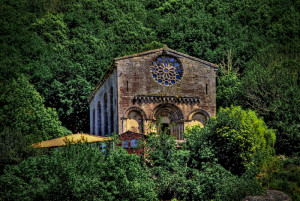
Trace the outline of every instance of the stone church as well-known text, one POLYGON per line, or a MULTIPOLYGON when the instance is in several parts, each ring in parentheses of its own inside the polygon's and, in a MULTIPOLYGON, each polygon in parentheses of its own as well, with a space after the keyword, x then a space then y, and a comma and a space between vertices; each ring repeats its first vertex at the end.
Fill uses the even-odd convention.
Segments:
POLYGON ((184 140, 183 133, 186 127, 197 124, 204 126, 207 120, 216 113, 216 73, 218 66, 209 62, 190 56, 168 48, 166 47, 149 51, 122 57, 114 59, 112 66, 108 69, 104 76, 98 83, 89 98, 90 110, 90 128, 91 134, 102 136, 109 135, 114 132, 120 134, 130 131, 130 132, 140 134, 146 134, 156 129, 155 124, 159 118, 161 120, 163 129, 168 126, 170 135, 175 136, 178 142, 184 140))

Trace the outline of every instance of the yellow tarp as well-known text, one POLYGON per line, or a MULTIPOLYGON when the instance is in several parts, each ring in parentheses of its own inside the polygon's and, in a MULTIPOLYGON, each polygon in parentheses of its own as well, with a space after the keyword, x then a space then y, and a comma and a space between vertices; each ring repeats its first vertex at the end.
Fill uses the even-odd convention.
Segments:
POLYGON ((81 142, 98 142, 111 140, 110 138, 99 136, 81 133, 77 133, 79 134, 74 134, 61 137, 50 140, 44 141, 37 143, 31 145, 36 148, 49 147, 57 147, 64 146, 67 144, 73 144, 81 142))

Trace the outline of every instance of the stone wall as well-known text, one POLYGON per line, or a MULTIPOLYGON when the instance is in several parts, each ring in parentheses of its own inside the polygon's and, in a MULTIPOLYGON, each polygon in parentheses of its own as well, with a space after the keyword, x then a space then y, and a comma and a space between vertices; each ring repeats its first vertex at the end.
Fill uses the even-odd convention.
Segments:
POLYGON ((114 132, 118 133, 118 106, 117 101, 118 103, 117 73, 116 68, 105 81, 101 86, 93 95, 93 97, 90 102, 90 133, 92 134, 99 135, 103 136, 114 132))
POLYGON ((161 104, 169 104, 169 108, 173 106, 179 108, 183 115, 183 122, 186 126, 192 120, 191 116, 196 110, 201 111, 208 117, 210 116, 214 116, 216 111, 216 85, 215 70, 218 68, 214 65, 196 58, 188 56, 169 49, 161 49, 158 51, 156 50, 125 57, 115 59, 115 65, 117 66, 118 86, 118 103, 119 129, 120 133, 127 131, 126 124, 129 112, 134 109, 139 109, 142 117, 143 124, 145 128, 144 133, 147 132, 147 125, 156 120, 154 112, 161 104), (155 59, 162 54, 175 57, 180 61, 184 70, 181 80, 177 85, 165 86, 159 83, 151 76, 150 67, 155 59), (136 98, 137 96, 142 97, 140 101, 136 98), (154 100, 156 96, 159 100, 154 100))

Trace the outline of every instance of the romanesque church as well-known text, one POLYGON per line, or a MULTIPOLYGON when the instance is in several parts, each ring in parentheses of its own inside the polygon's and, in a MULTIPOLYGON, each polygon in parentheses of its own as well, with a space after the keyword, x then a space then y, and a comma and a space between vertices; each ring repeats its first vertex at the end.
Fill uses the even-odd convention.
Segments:
POLYGON ((114 132, 120 134, 130 131, 130 132, 140 134, 146 134, 156 129, 154 125, 160 117, 163 127, 169 127, 170 135, 175 136, 178 142, 184 140, 183 133, 186 127, 197 124, 204 126, 207 120, 216 113, 216 73, 218 66, 209 62, 190 56, 168 48, 166 47, 149 51, 114 59, 113 65, 109 68, 104 76, 98 83, 89 98, 90 110, 90 128, 91 134, 102 136, 109 135, 114 132))

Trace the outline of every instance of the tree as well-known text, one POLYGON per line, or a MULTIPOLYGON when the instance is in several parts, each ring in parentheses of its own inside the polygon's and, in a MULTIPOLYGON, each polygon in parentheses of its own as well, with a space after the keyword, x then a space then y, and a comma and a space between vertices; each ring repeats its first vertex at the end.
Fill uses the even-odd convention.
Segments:
POLYGON ((154 189, 154 184, 140 160, 138 156, 127 154, 125 150, 121 149, 111 150, 110 154, 106 154, 96 146, 84 143, 85 144, 77 144, 64 147, 58 150, 53 150, 47 155, 30 158, 15 166, 10 166, 5 169, 4 175, 0 176, 1 197, 5 200, 66 200, 153 200, 157 200, 157 195, 154 189))
POLYGON ((196 127, 190 129, 187 133, 187 146, 191 151, 190 165, 196 168, 200 168, 202 163, 211 162, 216 159, 220 165, 234 174, 239 175, 243 174, 248 169, 255 165, 261 166, 264 161, 265 160, 274 153, 275 134, 273 130, 269 129, 261 118, 258 117, 254 111, 241 109, 241 107, 232 107, 223 109, 222 107, 215 118, 210 118, 203 130, 196 127))
POLYGON ((19 163, 25 159, 32 156, 36 156, 42 154, 44 150, 38 149, 33 148, 31 145, 34 140, 33 136, 24 136, 19 130, 11 128, 4 128, 0 133, 0 175, 3 174, 3 170, 5 166, 10 165, 14 165, 19 163))
POLYGON ((242 93, 242 84, 236 69, 235 70, 234 65, 232 59, 232 54, 230 50, 227 54, 227 60, 226 62, 224 61, 220 64, 218 72, 217 82, 216 93, 216 100, 218 108, 223 107, 228 107, 232 105, 236 106, 240 105, 242 93))
POLYGON ((189 170, 186 164, 188 155, 188 151, 180 150, 176 150, 175 138, 170 136, 168 133, 168 129, 162 131, 162 124, 158 122, 158 133, 151 133, 147 135, 146 141, 146 145, 145 150, 146 150, 145 157, 146 164, 151 174, 154 179, 158 193, 159 198, 165 200, 169 200, 175 198, 182 198, 188 193, 187 186, 187 181, 186 176, 189 170))
POLYGON ((34 137, 36 142, 39 141, 62 136, 71 132, 61 126, 61 122, 59 120, 55 109, 51 108, 47 108, 43 105, 44 101, 37 91, 35 89, 27 80, 24 76, 17 79, 5 80, 1 80, 1 88, 0 103, 2 106, 0 109, 0 129, 8 128, 12 128, 18 130, 25 136, 29 135, 34 137))
POLYGON ((0 153, 1 172, 5 165, 18 163, 28 157, 36 154, 39 152, 30 148, 32 143, 57 137, 69 134, 71 132, 62 126, 55 109, 51 108, 46 108, 43 103, 44 103, 43 99, 31 84, 27 80, 24 76, 17 79, 3 80, 0 81, 0 106, 1 104, 0 113, 0 149, 1 155, 0 153))
POLYGON ((244 104, 245 106, 257 111, 259 115, 263 116, 268 126, 277 129, 277 141, 275 147, 278 154, 297 155, 300 151, 300 134, 299 130, 300 114, 299 115, 300 107, 300 89, 299 85, 300 67, 298 60, 282 54, 274 54, 269 52, 258 58, 250 63, 242 80, 244 91, 244 104))
POLYGON ((160 124, 157 125, 159 133, 153 133, 149 134, 146 143, 146 153, 145 157, 147 166, 154 180, 158 194, 159 199, 171 199, 175 198, 181 200, 240 200, 248 195, 255 195, 261 193, 262 189, 255 177, 257 172, 254 169, 248 170, 241 176, 234 175, 223 167, 218 161, 217 154, 215 154, 214 149, 209 147, 209 143, 203 138, 199 137, 199 131, 195 137, 196 138, 190 138, 192 134, 188 133, 187 145, 179 144, 176 147, 175 139, 168 134, 168 130, 163 130, 160 124), (190 146, 197 144, 199 149, 192 149, 197 146, 190 146), (231 186, 235 189, 234 194, 231 186))

